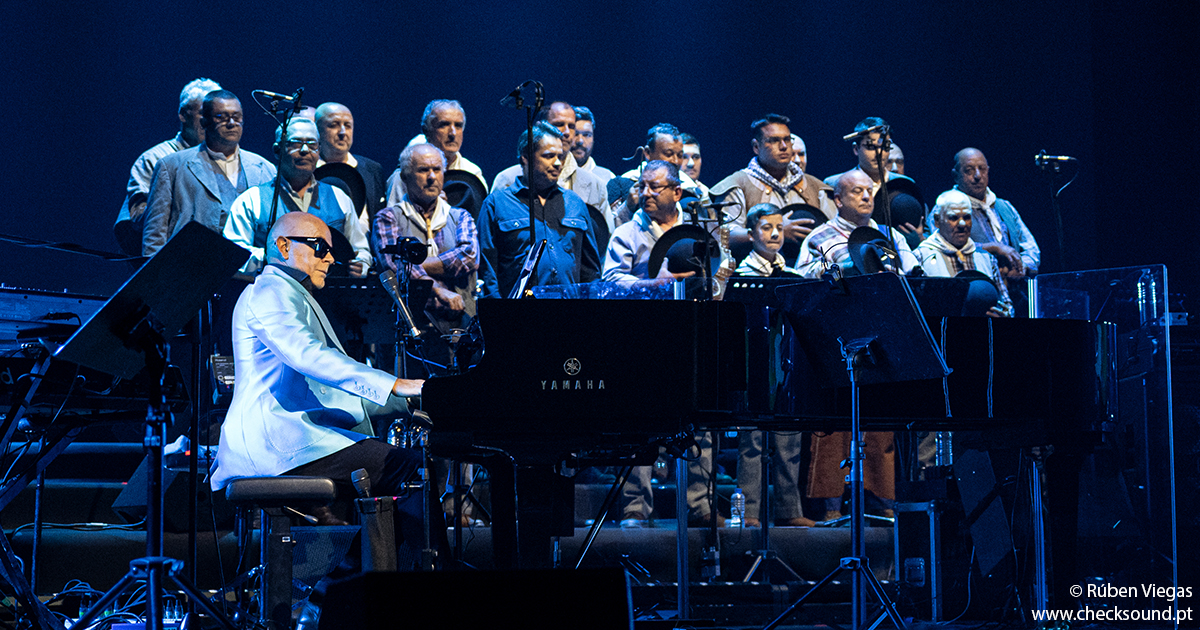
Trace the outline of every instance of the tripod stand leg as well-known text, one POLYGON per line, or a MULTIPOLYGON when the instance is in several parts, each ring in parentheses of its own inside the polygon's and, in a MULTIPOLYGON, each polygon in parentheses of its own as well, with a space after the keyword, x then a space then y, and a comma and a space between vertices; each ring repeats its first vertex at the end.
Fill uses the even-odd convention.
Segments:
POLYGON ((83 628, 89 627, 109 605, 128 589, 128 587, 138 578, 138 572, 131 564, 131 569, 122 577, 120 581, 101 597, 74 625, 83 628))
MULTIPOLYGON (((898 630, 907 630, 907 626, 899 615, 894 604, 888 596, 881 584, 871 571, 868 564, 865 562, 860 563, 856 570, 860 571, 864 580, 874 593, 878 601, 884 609, 884 613, 895 625, 898 630)), ((878 622, 882 620, 882 614, 879 618, 873 625, 878 625, 878 622)))
POLYGON ((827 575, 791 605, 779 616, 765 627, 763 630, 772 630, 778 626, 806 601, 811 596, 822 588, 845 569, 843 566, 839 566, 827 575))
POLYGON ((764 555, 756 553, 754 561, 742 581, 743 583, 750 582, 752 578, 764 560, 764 555))
POLYGON ((760 567, 763 571, 763 582, 771 583, 771 568, 774 567, 781 575, 790 576, 790 581, 799 582, 803 580, 787 563, 780 558, 777 552, 770 550, 745 552, 755 558, 742 582, 749 582, 760 567))

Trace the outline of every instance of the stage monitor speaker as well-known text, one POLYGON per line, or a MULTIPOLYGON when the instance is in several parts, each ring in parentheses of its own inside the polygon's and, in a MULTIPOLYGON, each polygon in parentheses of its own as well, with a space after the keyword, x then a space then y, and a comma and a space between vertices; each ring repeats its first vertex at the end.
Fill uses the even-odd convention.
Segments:
MULTIPOLYGON (((164 469, 163 480, 164 497, 163 510, 165 532, 180 533, 189 531, 189 474, 187 470, 164 469)), ((113 504, 113 511, 130 523, 138 522, 146 518, 146 500, 147 460, 144 458, 113 504)), ((214 517, 218 528, 231 528, 234 510, 226 501, 223 492, 212 493, 203 479, 197 487, 197 501, 198 529, 204 531, 211 529, 214 517), (213 517, 208 516, 212 510, 213 517)))
POLYGON ((365 573, 332 583, 327 589, 323 601, 319 629, 324 630, 459 626, 467 624, 498 628, 596 630, 633 629, 630 585, 624 570, 610 568, 579 570, 462 571, 379 573, 365 573))

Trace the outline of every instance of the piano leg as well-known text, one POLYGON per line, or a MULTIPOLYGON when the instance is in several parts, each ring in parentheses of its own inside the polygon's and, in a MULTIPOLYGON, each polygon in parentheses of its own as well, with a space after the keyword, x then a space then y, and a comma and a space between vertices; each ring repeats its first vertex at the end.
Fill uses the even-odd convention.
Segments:
MULTIPOLYGON (((1048 607, 1067 607, 1062 603, 1073 601, 1066 590, 1067 586, 1083 583, 1083 577, 1078 574, 1078 542, 1079 476, 1085 454, 1068 447, 1056 449, 1051 455, 1044 457, 1046 514, 1048 518, 1048 531, 1046 536, 1050 551, 1051 574, 1047 579, 1048 607)), ((1038 474, 1036 467, 1031 473, 1038 474)))
POLYGON ((574 535, 574 489, 573 480, 556 473, 551 466, 522 466, 517 468, 517 514, 518 562, 520 568, 554 568, 558 563, 558 559, 554 557, 553 537, 574 535))
POLYGON ((491 529, 494 567, 498 570, 511 570, 517 568, 517 523, 515 466, 511 458, 500 454, 493 457, 480 458, 478 462, 487 469, 491 480, 492 525, 491 529))

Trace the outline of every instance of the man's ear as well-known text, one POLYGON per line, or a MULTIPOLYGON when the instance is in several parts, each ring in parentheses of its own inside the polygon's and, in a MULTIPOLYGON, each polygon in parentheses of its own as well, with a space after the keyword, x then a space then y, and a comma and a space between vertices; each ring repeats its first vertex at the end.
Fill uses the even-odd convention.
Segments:
POLYGON ((276 247, 279 251, 282 259, 287 260, 289 259, 290 249, 290 243, 287 238, 280 236, 276 240, 276 247))
POLYGON ((751 143, 752 145, 752 152, 757 155, 760 150, 760 142, 756 139, 752 139, 751 143))

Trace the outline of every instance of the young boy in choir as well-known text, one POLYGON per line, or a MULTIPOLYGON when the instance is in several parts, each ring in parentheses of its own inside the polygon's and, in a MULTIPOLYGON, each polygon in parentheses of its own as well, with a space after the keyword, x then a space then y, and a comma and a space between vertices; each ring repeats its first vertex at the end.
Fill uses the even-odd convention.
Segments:
MULTIPOLYGON (((788 527, 812 526, 815 521, 803 516, 800 491, 800 462, 802 454, 802 436, 793 432, 771 432, 770 437, 774 454, 771 466, 774 505, 768 510, 776 525, 788 527)), ((782 213, 779 207, 770 203, 760 203, 750 208, 745 224, 751 238, 752 250, 736 269, 735 275, 765 277, 799 276, 794 270, 786 266, 780 250, 784 242, 782 213)), ((738 474, 738 482, 746 497, 745 526, 759 527, 765 515, 761 498, 763 432, 740 432, 738 474)), ((770 344, 772 356, 781 362, 785 346, 781 312, 762 313, 767 319, 763 322, 770 331, 770 344)), ((774 381, 779 377, 776 373, 767 376, 774 381)))
POLYGON ((752 207, 747 215, 746 225, 751 237, 752 250, 748 256, 742 260, 734 273, 739 276, 774 277, 792 275, 798 275, 795 270, 786 266, 783 257, 779 252, 784 242, 782 213, 778 206, 768 203, 761 203, 752 207))

